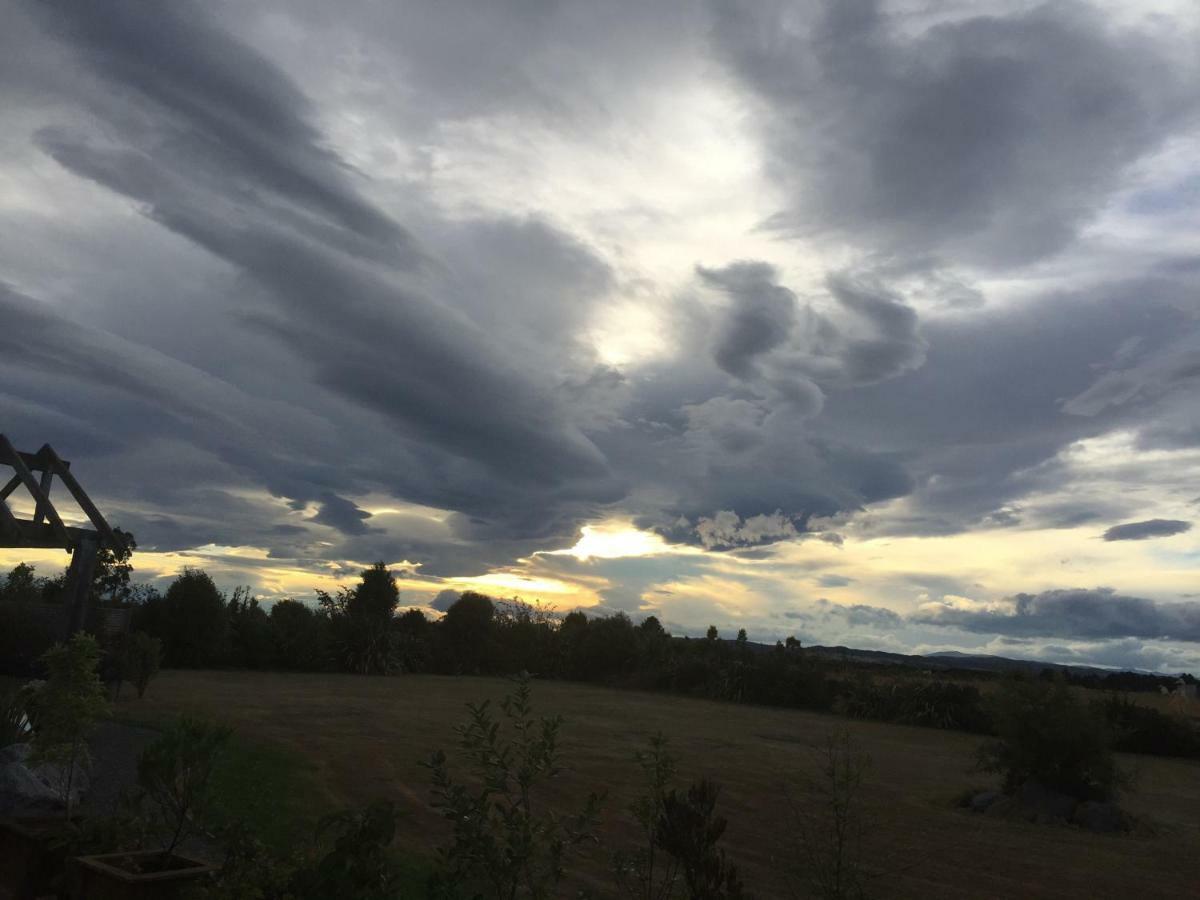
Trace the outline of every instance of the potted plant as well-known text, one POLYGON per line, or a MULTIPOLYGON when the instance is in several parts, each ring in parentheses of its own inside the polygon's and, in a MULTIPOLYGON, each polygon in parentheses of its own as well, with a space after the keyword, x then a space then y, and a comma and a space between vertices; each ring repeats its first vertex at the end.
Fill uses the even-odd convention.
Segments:
POLYGON ((76 860, 73 895, 88 900, 165 900, 176 897, 199 879, 207 879, 216 868, 177 851, 182 841, 205 820, 211 801, 213 772, 231 732, 228 728, 183 716, 144 751, 137 768, 143 804, 155 832, 162 840, 160 848, 80 857, 76 860))
MULTIPOLYGON (((99 647, 93 636, 79 632, 65 644, 57 644, 42 656, 49 678, 29 697, 34 727, 26 764, 46 780, 65 812, 15 816, 0 820, 0 884, 19 896, 38 896, 53 889, 54 879, 62 870, 66 847, 71 843, 77 824, 74 808, 89 758, 87 741, 99 720, 108 713, 104 689, 97 674, 99 647)), ((34 777, 32 769, 26 770, 28 777, 34 777)))

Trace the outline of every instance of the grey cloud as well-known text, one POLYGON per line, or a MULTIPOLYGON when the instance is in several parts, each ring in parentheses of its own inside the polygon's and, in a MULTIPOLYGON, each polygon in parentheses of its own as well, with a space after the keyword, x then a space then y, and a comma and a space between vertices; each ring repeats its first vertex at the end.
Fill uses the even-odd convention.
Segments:
POLYGON ((327 493, 321 496, 318 513, 312 517, 312 521, 335 529, 349 535, 362 535, 371 530, 365 521, 371 517, 371 513, 361 509, 351 501, 332 493, 327 493))
POLYGON ((139 116, 132 110, 104 110, 101 114, 118 114, 125 129, 146 127, 147 118, 157 120, 142 137, 161 150, 186 154, 190 162, 221 170, 224 178, 266 186, 291 202, 331 218, 363 236, 399 246, 411 241, 397 224, 359 196, 351 181, 349 168, 322 144, 322 134, 311 124, 314 112, 301 92, 263 57, 215 25, 206 10, 188 0, 155 10, 152 16, 133 0, 117 0, 102 8, 65 2, 36 3, 29 5, 50 31, 78 50, 85 63, 105 80, 139 96, 151 117, 139 116), (191 141, 178 142, 178 130, 159 130, 165 121, 191 131, 191 141))
POLYGON ((1016 594, 1005 608, 975 610, 947 607, 914 615, 910 620, 920 623, 954 627, 971 632, 1024 637, 1059 637, 1085 640, 1127 638, 1200 642, 1200 603, 1165 603, 1139 597, 1118 594, 1110 588, 1050 590, 1039 594, 1016 594))
POLYGON ((719 366, 731 375, 741 378, 751 375, 756 357, 777 347, 786 341, 795 319, 796 303, 794 294, 776 283, 773 267, 759 262, 739 262, 718 270, 699 268, 699 275, 707 283, 723 290, 732 301, 720 325, 714 356, 719 366))
POLYGON ((440 612, 446 612, 461 596, 460 592, 450 589, 444 589, 428 602, 429 607, 440 612))
POLYGON ((1179 534, 1189 531, 1193 525, 1189 522, 1179 520, 1157 519, 1127 523, 1110 527, 1104 533, 1102 538, 1106 541, 1119 541, 1142 540, 1159 537, 1165 537, 1179 534))
POLYGON ((784 5, 722 4, 713 40, 738 77, 761 101, 760 119, 769 146, 768 173, 792 191, 793 202, 770 225, 799 234, 833 232, 861 245, 893 253, 927 253, 984 264, 1005 265, 1035 260, 1062 249, 1107 200, 1124 168, 1194 121, 1199 100, 1192 86, 1197 75, 1155 36, 1112 27, 1095 8, 1066 1, 1004 14, 982 12, 940 22, 917 33, 886 13, 880 0, 824 0, 814 17, 784 5))

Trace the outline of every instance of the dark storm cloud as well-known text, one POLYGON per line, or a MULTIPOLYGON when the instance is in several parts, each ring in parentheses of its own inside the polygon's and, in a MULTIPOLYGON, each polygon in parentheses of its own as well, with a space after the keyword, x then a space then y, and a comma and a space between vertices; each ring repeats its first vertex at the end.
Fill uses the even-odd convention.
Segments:
POLYGON ((410 242, 401 227, 361 198, 351 182, 349 169, 332 151, 322 148, 322 134, 310 123, 314 112, 301 92, 260 55, 218 28, 203 8, 188 1, 157 8, 151 16, 136 0, 115 0, 102 6, 54 1, 29 5, 50 31, 75 48, 86 65, 105 81, 139 97, 139 109, 120 112, 123 127, 150 127, 159 149, 185 153, 189 160, 217 169, 237 187, 265 186, 300 207, 331 218, 343 226, 371 239, 399 245, 410 242), (171 123, 177 127, 163 132, 141 116, 171 123), (186 135, 186 142, 171 140, 186 135))
MULTIPOLYGON (((101 15, 67 5, 38 10, 52 32, 107 86, 76 98, 113 127, 98 131, 43 128, 37 143, 65 168, 138 202, 147 216, 235 267, 258 289, 244 293, 241 322, 289 347, 315 384, 385 418, 404 441, 392 436, 394 474, 372 447, 371 462, 328 482, 329 460, 291 460, 282 470, 253 434, 246 434, 240 464, 255 468, 273 492, 303 501, 376 485, 419 502, 459 508, 494 521, 505 537, 570 535, 591 504, 617 496, 601 452, 573 425, 530 354, 508 358, 474 319, 432 297, 473 300, 489 286, 492 304, 507 310, 508 322, 540 322, 547 343, 579 316, 546 316, 552 301, 569 308, 573 287, 592 299, 607 289, 607 268, 576 242, 531 219, 473 224, 452 235, 469 259, 508 259, 538 275, 521 283, 503 281, 509 270, 492 263, 492 283, 448 282, 444 266, 421 264, 408 233, 357 193, 349 169, 323 144, 303 95, 262 57, 206 21, 199 8, 182 4, 164 16, 161 46, 148 38, 154 19, 127 5, 101 15), (538 516, 512 498, 534 491, 555 511, 538 516), (522 316, 511 301, 518 296, 529 304, 522 316), (420 458, 407 466, 399 448, 420 458)), ((115 386, 128 375, 95 353, 82 360, 64 352, 50 358, 30 328, 13 333, 21 354, 40 353, 46 369, 94 377, 81 366, 105 366, 103 382, 115 386)), ((128 391, 166 411, 190 404, 178 385, 150 377, 128 391)), ((318 520, 360 535, 365 528, 357 515, 326 498, 318 520)), ((128 344, 117 358, 135 360, 144 353, 128 344)), ((292 388, 298 403, 313 402, 292 388)))
POLYGON ((330 493, 322 496, 317 514, 311 518, 316 523, 328 526, 348 535, 362 535, 371 530, 365 521, 371 517, 371 513, 364 511, 348 499, 330 493))
POLYGON ((1168 603, 1119 594, 1109 588, 1053 590, 1037 594, 1018 594, 1011 598, 1009 608, 974 610, 958 608, 946 608, 915 615, 910 620, 920 623, 954 627, 971 632, 1019 637, 1059 637, 1085 640, 1127 638, 1158 639, 1200 643, 1200 604, 1192 602, 1168 603))
POLYGON ((1120 541, 1139 540, 1176 535, 1189 531, 1193 525, 1189 522, 1179 520, 1157 519, 1127 523, 1111 527, 1104 532, 1103 537, 1104 541, 1120 541))
MULTIPOLYGON (((1164 396, 1143 404, 1108 405, 1089 416, 1069 415, 1069 400, 1108 376, 1119 349, 1136 335, 1145 360, 1172 357, 1178 341, 1194 339, 1198 322, 1185 311, 1195 296, 1195 285, 1185 278, 1132 278, 1089 290, 1060 291, 1034 298, 1020 306, 925 322, 925 364, 905 376, 840 394, 814 424, 814 432, 845 444, 871 447, 904 460, 918 487, 905 510, 883 526, 898 533, 951 534, 970 528, 993 526, 1018 514, 1010 506, 1024 496, 1059 490, 1072 476, 1069 465, 1055 456, 1070 443, 1118 428, 1137 429, 1166 417, 1156 404, 1172 398, 1164 396)), ((1108 518, 1136 515, 1132 498, 1110 497, 1080 506, 1051 505, 1031 520, 1060 528, 1098 511, 1108 518)), ((1147 465, 1132 468, 1128 476, 1152 482, 1170 475, 1147 465)), ((1189 406, 1184 392, 1177 402, 1189 406)))
MULTIPOLYGON (((31 1, 13 8, 14 29, 1 37, 0 71, 13 86, 0 148, 14 150, 20 196, 0 214, 12 262, 0 303, 0 400, 6 430, 71 451, 144 546, 267 545, 271 557, 314 568, 335 560, 410 559, 432 576, 473 574, 576 539, 580 523, 608 514, 628 516, 675 539, 745 552, 796 533, 841 540, 810 521, 908 495, 911 518, 889 528, 945 534, 1004 519, 1036 520, 1012 498, 1060 486, 1066 475, 1047 460, 1070 441, 1156 418, 1173 426, 1144 440, 1178 444, 1200 429, 1187 414, 1196 324, 1183 312, 1196 275, 1184 260, 1097 290, 1042 295, 1021 308, 989 309, 969 279, 942 266, 943 254, 995 264, 1049 254, 1089 218, 1122 169, 1185 119, 1189 104, 1161 50, 1071 5, 1000 18, 974 15, 904 38, 871 3, 828 4, 824 24, 813 25, 801 3, 780 28, 762 6, 715 23, 719 61, 703 57, 709 22, 694 4, 370 4, 359 6, 174 3, 152 11, 126 0, 101 7, 31 1), (597 136, 663 86, 693 88, 698 68, 723 92, 722 60, 760 102, 774 184, 790 201, 777 226, 826 228, 862 250, 921 251, 902 258, 840 255, 833 275, 807 283, 760 261, 699 260, 655 358, 619 368, 599 361, 589 334, 604 303, 629 292, 658 301, 677 286, 653 283, 609 246, 601 252, 548 213, 480 211, 456 196, 435 196, 445 177, 437 132, 496 128, 534 147, 548 126, 597 136), (386 495, 443 512, 363 515, 364 495, 386 495), (46 214, 25 196, 51 187, 46 214), (1135 353, 1117 353, 1132 333, 1143 337, 1135 353)), ((1146 515, 1115 500, 1078 512, 1111 522, 1146 515)))
POLYGON ((795 298, 791 292, 776 283, 774 269, 765 263, 742 262, 717 270, 699 269, 699 275, 704 281, 727 292, 733 302, 720 323, 714 357, 719 366, 729 374, 742 378, 751 374, 755 358, 785 342, 794 321, 796 309, 795 298))
MULTIPOLYGON (((916 252, 998 266, 1038 259, 1062 249, 1102 205, 1126 167, 1194 119, 1200 99, 1194 88, 1195 70, 1175 64, 1170 47, 1146 35, 1111 26, 1097 10, 1076 2, 1056 2, 1004 16, 982 12, 938 23, 915 35, 886 13, 880 0, 825 0, 814 18, 784 4, 721 4, 714 40, 736 74, 763 103, 759 114, 769 147, 768 172, 792 191, 793 203, 776 217, 771 226, 799 233, 835 232, 858 244, 898 253, 916 252)), ((1187 34, 1180 35, 1180 54, 1187 54, 1187 34)))

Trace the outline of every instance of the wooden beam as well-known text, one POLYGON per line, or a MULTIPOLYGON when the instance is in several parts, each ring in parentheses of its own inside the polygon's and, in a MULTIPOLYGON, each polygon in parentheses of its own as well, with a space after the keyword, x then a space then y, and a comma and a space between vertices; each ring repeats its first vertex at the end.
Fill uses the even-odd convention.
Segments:
POLYGON ((66 604, 70 610, 67 637, 84 628, 87 618, 87 611, 98 553, 100 546, 99 535, 93 533, 84 537, 79 541, 67 571, 66 582, 66 604))
POLYGON ((53 469, 48 468, 43 471, 39 482, 39 486, 45 498, 46 504, 39 503, 35 508, 34 520, 35 524, 42 524, 46 519, 47 512, 46 507, 49 503, 50 494, 53 478, 53 469))
POLYGON ((18 546, 14 543, 20 538, 19 522, 8 507, 6 501, 0 498, 0 546, 18 546))
POLYGON ((15 449, 4 435, 0 434, 0 459, 7 458, 9 463, 20 477, 25 486, 35 500, 36 509, 43 510, 51 526, 63 541, 62 546, 73 549, 74 543, 56 510, 42 491, 41 487, 26 464, 21 454, 15 449))
MULTIPOLYGON (((32 454, 21 451, 17 451, 29 470, 37 472, 55 468, 55 464, 47 457, 40 452, 32 454)), ((65 461, 61 461, 63 465, 69 467, 69 463, 65 461)))
POLYGON ((102 515, 70 472, 66 464, 59 458, 54 450, 47 443, 38 454, 46 454, 52 463, 54 470, 80 507, 88 517, 99 534, 103 544, 111 548, 124 548, 124 541, 116 536, 102 515))
POLYGON ((22 482, 19 475, 15 475, 5 484, 4 488, 0 488, 0 500, 6 500, 12 493, 22 482))
MULTIPOLYGON (((0 548, 15 548, 64 549, 64 541, 49 524, 38 525, 30 521, 14 518, 10 511, 6 520, 5 513, 7 508, 3 506, 0 510, 0 548), (10 529, 6 536, 4 527, 6 523, 10 529)), ((84 529, 67 526, 66 530, 71 540, 71 547, 77 545, 80 540, 88 537, 97 538, 97 533, 89 529, 84 529)))

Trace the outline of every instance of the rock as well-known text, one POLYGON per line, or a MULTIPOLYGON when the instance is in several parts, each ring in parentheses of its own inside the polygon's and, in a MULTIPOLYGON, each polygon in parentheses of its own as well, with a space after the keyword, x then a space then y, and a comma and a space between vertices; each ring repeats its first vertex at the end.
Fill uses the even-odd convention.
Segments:
POLYGON ((1129 819, 1114 803, 1088 801, 1078 804, 1071 818, 1072 823, 1093 832, 1100 833, 1114 833, 1129 830, 1129 819))
MULTIPOLYGON (((34 767, 29 771, 58 797, 61 790, 66 787, 66 767, 51 763, 43 763, 34 767)), ((90 786, 90 778, 86 769, 81 765, 77 764, 71 782, 71 789, 72 805, 78 803, 82 795, 86 794, 90 786)))
POLYGON ((24 763, 14 761, 0 765, 0 812, 55 810, 61 806, 58 794, 33 773, 24 763))
POLYGON ((1046 824, 1065 823, 1070 822, 1078 802, 1074 797, 1045 787, 1035 782, 1027 782, 1017 791, 1016 798, 1021 807, 1025 809, 1032 821, 1046 824))
POLYGON ((972 811, 980 813, 987 811, 994 803, 1000 799, 1002 795, 996 791, 986 791, 975 795, 969 801, 968 806, 972 811))
POLYGON ((984 814, 991 817, 1006 819, 1022 819, 1026 818, 1025 812, 1016 799, 1010 796, 1001 796, 986 807, 984 814))
POLYGON ((0 749, 0 765, 15 762, 25 763, 32 751, 32 746, 28 743, 14 743, 0 749))

